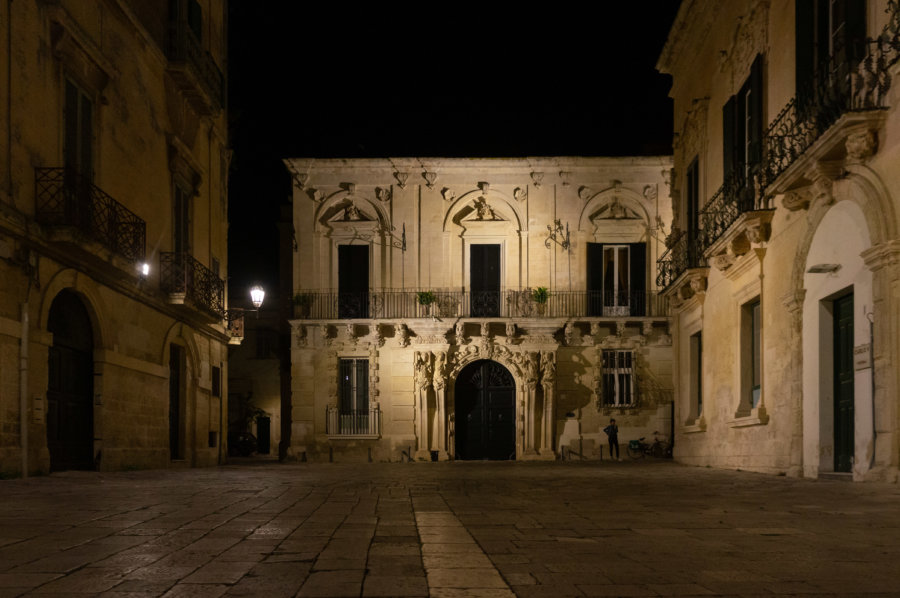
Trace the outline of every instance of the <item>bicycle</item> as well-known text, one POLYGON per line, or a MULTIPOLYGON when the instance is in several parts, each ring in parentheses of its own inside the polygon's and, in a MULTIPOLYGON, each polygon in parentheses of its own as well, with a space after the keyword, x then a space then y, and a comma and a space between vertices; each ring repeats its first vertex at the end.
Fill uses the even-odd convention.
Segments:
POLYGON ((629 441, 626 451, 632 459, 643 458, 648 455, 658 458, 671 458, 672 454, 672 446, 671 442, 659 440, 658 432, 654 432, 654 441, 651 443, 644 442, 645 436, 638 439, 629 441))

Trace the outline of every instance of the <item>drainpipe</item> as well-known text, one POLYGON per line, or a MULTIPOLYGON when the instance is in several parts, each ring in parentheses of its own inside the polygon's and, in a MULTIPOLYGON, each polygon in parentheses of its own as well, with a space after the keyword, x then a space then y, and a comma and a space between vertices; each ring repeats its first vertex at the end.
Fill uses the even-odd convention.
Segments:
POLYGON ((875 459, 875 450, 877 433, 876 429, 875 418, 876 399, 875 398, 875 380, 874 357, 874 314, 871 312, 866 314, 869 324, 870 356, 871 384, 872 421, 872 432, 873 436, 872 443, 872 452, 869 465, 869 470, 874 469, 875 459))
POLYGON ((27 405, 28 387, 27 389, 28 369, 28 348, 29 340, 28 336, 29 326, 28 304, 27 300, 22 304, 20 354, 20 435, 22 447, 22 478, 28 478, 28 428, 27 405))

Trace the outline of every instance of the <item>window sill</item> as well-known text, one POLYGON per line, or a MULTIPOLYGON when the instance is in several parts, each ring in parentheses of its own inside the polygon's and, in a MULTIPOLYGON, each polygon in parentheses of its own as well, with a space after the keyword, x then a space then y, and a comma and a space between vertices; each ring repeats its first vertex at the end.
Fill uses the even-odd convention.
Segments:
POLYGON ((736 413, 734 419, 728 422, 731 427, 734 428, 747 427, 759 425, 767 425, 769 418, 764 406, 761 406, 751 410, 749 414, 740 412, 736 413))
POLYGON ((701 433, 706 431, 706 423, 705 419, 701 416, 694 420, 689 420, 685 423, 681 429, 682 433, 686 434, 701 433))

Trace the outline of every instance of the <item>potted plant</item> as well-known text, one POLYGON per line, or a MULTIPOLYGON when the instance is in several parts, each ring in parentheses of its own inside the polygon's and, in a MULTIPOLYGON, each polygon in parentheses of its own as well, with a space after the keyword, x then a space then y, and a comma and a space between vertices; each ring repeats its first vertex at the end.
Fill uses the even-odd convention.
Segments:
POLYGON ((531 299, 537 304, 537 311, 539 315, 545 315, 546 305, 549 298, 549 290, 545 287, 537 287, 531 291, 531 299))
MULTIPOLYGON (((433 305, 436 303, 437 299, 436 295, 431 291, 421 291, 416 293, 416 300, 418 304, 426 307, 429 311, 432 309, 427 307, 433 305)), ((431 315, 433 316, 433 312, 431 315)))
POLYGON ((294 295, 292 300, 295 307, 295 315, 299 318, 309 318, 311 305, 314 299, 313 294, 309 293, 299 292, 294 295))

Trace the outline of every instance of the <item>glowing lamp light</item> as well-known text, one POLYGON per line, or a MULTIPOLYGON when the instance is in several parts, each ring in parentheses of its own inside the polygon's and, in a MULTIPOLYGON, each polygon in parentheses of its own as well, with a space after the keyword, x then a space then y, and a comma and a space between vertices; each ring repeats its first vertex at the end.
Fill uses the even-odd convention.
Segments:
POLYGON ((263 303, 265 295, 265 290, 259 285, 255 285, 250 289, 251 301, 254 306, 257 310, 260 308, 263 303))

